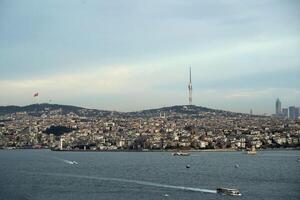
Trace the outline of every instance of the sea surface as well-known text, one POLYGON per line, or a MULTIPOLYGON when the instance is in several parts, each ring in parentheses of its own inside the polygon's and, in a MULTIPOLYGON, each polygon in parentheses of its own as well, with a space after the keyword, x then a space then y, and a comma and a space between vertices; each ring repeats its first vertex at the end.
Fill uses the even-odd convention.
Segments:
POLYGON ((261 151, 255 156, 248 155, 243 152, 194 152, 189 156, 172 156, 170 152, 58 152, 47 150, 0 150, 0 200, 97 200, 102 199, 111 200, 131 200, 202 199, 245 199, 300 200, 300 151, 290 150, 261 151), (239 197, 216 194, 216 187, 238 188, 243 195, 239 197), (185 167, 190 164, 190 168, 185 167), (78 164, 73 163, 75 160, 78 164))

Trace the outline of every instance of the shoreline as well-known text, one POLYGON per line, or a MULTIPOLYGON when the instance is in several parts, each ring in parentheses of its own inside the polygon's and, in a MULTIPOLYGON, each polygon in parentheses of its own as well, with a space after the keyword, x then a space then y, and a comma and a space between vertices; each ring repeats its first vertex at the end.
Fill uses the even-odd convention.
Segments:
MULTIPOLYGON (((0 148, 0 152, 2 150, 10 150, 8 151, 15 150, 46 150, 58 152, 171 152, 169 153, 181 151, 184 152, 191 152, 189 153, 198 152, 245 152, 248 150, 244 149, 198 149, 182 150, 178 149, 166 150, 151 150, 147 149, 141 150, 123 150, 125 149, 119 150, 80 150, 62 150, 58 149, 42 148, 0 148)), ((256 151, 271 151, 290 150, 300 150, 300 148, 298 147, 291 147, 287 148, 272 148, 260 149, 256 149, 256 151)))

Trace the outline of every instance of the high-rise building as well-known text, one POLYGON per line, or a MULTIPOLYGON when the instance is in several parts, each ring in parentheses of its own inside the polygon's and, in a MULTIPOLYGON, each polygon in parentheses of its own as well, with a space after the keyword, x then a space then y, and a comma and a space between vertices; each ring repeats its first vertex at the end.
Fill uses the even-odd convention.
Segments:
POLYGON ((282 115, 284 118, 288 118, 288 108, 282 108, 282 115))
POLYGON ((192 105, 192 87, 191 74, 191 66, 190 69, 190 79, 188 87, 189 93, 189 105, 192 105))
POLYGON ((290 106, 289 109, 289 118, 292 119, 296 119, 297 117, 297 110, 295 106, 290 106))
POLYGON ((297 107, 296 110, 296 119, 299 119, 300 115, 300 107, 297 107))
POLYGON ((281 103, 278 97, 276 101, 275 109, 276 113, 275 111, 276 116, 280 116, 281 114, 281 103))

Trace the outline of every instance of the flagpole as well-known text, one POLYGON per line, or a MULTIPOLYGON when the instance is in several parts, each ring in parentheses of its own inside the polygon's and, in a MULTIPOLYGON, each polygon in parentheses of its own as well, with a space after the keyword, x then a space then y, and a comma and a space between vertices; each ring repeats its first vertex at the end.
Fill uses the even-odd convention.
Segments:
POLYGON ((39 104, 39 93, 38 92, 34 93, 34 95, 33 95, 34 104, 39 104), (36 100, 36 99, 38 99, 36 100), (37 98, 36 97, 37 97, 37 98))

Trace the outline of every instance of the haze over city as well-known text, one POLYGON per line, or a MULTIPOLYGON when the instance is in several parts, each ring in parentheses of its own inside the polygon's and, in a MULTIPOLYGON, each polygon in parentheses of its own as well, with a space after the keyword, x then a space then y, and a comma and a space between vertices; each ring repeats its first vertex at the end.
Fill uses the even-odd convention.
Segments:
POLYGON ((164 106, 188 104, 189 67, 192 66, 193 104, 213 108, 247 113, 252 109, 255 114, 274 113, 275 98, 280 98, 284 107, 291 105, 299 106, 300 92, 300 24, 300 1, 192 1, 101 1, 84 0, 54 1, 15 1, 1 0, 0 5, 0 105, 25 105, 34 103, 33 94, 39 92, 40 102, 76 105, 91 108, 125 111, 138 110, 164 106))

